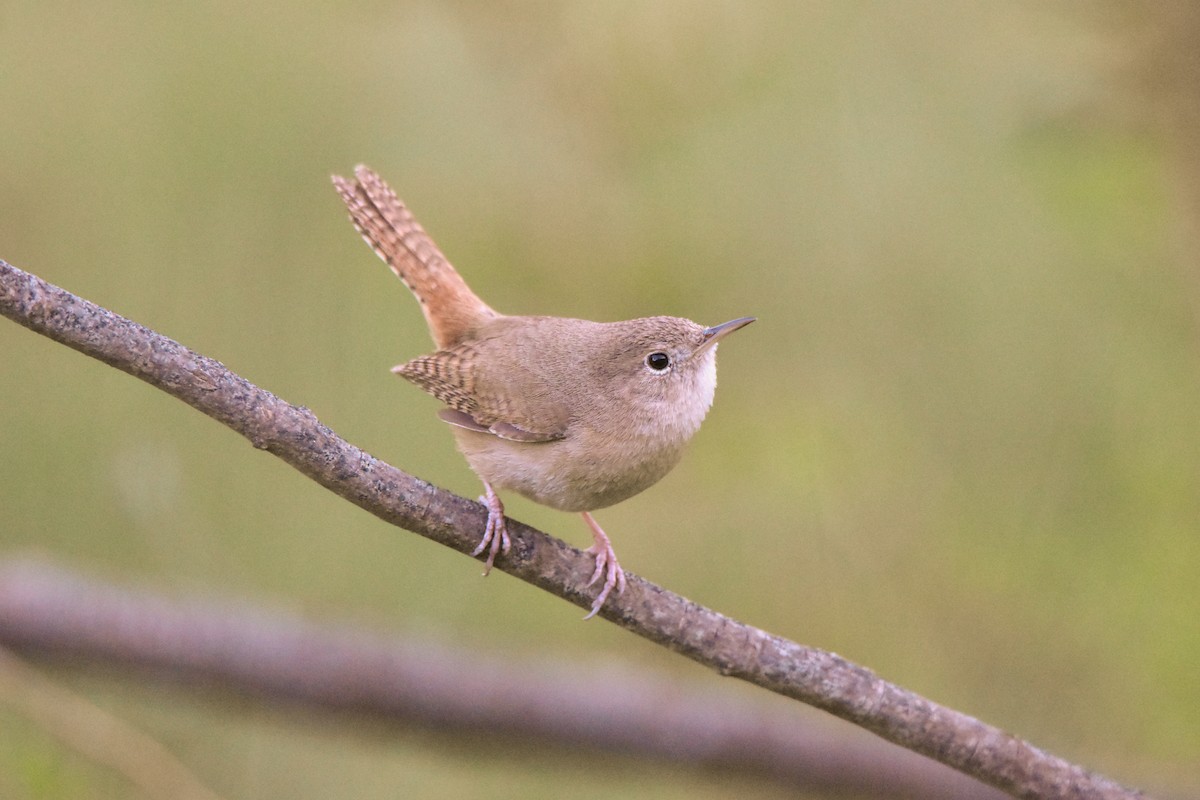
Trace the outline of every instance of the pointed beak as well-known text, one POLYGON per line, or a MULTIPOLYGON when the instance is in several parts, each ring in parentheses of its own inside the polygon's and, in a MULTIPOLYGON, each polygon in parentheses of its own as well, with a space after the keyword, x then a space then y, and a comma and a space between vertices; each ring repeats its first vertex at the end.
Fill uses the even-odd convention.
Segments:
POLYGON ((693 358, 716 344, 721 339, 727 335, 742 328, 756 320, 754 317, 745 317, 732 320, 713 327, 706 328, 703 333, 704 341, 693 354, 693 358))

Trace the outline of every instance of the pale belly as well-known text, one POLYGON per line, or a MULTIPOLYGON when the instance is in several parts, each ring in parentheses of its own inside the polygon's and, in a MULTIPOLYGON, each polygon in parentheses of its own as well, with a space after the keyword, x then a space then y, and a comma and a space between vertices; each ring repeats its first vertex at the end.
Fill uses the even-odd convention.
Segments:
POLYGON ((512 490, 538 503, 564 511, 590 511, 613 505, 641 492, 662 478, 679 462, 687 441, 656 446, 635 442, 623 442, 617 447, 601 447, 580 437, 540 443, 515 442, 487 434, 456 427, 452 429, 459 448, 476 474, 498 490, 512 490))

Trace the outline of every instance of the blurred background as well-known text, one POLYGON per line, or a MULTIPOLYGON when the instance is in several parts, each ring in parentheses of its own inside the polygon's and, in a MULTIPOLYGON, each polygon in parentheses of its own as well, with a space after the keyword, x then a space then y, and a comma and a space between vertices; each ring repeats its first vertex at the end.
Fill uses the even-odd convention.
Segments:
MULTIPOLYGON (((736 618, 865 664, 889 679, 1127 783, 1195 787, 1200 753, 1200 413, 1200 139, 1200 14, 1189 3, 846 3, 834 2, 115 4, 11 3, 0 6, 0 257, 178 340, 317 415, 345 438, 403 469, 472 498, 480 491, 428 397, 387 370, 432 348, 416 303, 354 233, 327 178, 365 161, 388 179, 479 294, 500 311, 612 319, 671 313, 709 324, 753 314, 760 322, 722 344, 717 402, 682 465, 652 490, 598 515, 627 569, 736 618)), ((391 632, 420 631, 493 653, 625 663, 725 690, 730 683, 501 573, 482 581, 476 564, 355 509, 207 418, 138 381, 5 321, 0 326, 0 560, 32 555, 111 581, 232 598, 391 632)), ((251 708, 210 704, 109 678, 58 670, 54 677, 163 742, 227 798, 453 796, 783 797, 778 786, 719 783, 679 770, 463 753, 414 736, 369 736, 345 726, 297 725, 251 708)), ((0 709, 0 792, 9 797, 126 797, 131 788, 15 713, 0 709)), ((507 496, 509 514, 583 547, 590 539, 579 519, 507 496)))

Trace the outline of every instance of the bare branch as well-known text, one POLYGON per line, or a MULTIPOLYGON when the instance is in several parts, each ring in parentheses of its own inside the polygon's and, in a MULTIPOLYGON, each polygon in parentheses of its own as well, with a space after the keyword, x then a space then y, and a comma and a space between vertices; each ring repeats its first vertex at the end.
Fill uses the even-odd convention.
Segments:
MULTIPOLYGON (((823 709, 904 747, 930 757, 1020 798, 1128 798, 1142 795, 1041 750, 1012 735, 882 680, 869 670, 829 652, 792 642, 722 615, 629 573, 627 591, 605 604, 600 616, 716 670, 823 709)), ((156 386, 224 424, 340 496, 383 519, 467 554, 474 548, 487 516, 482 507, 406 474, 342 440, 304 408, 291 405, 246 381, 220 364, 146 328, 0 261, 0 314, 156 386)), ((593 561, 578 549, 515 521, 509 527, 513 548, 495 567, 585 608, 592 602, 584 590, 593 561)))
POLYGON ((125 677, 131 668, 156 679, 284 704, 376 722, 488 739, 495 746, 518 742, 523 753, 584 749, 663 760, 711 770, 729 771, 786 782, 796 789, 930 800, 995 800, 1003 794, 924 758, 871 737, 834 734, 828 725, 817 725, 799 706, 755 703, 610 664, 576 664, 537 659, 523 663, 415 636, 384 636, 346 624, 315 624, 285 613, 198 598, 178 599, 106 584, 48 565, 19 561, 0 565, 0 645, 64 663, 114 667, 125 677))

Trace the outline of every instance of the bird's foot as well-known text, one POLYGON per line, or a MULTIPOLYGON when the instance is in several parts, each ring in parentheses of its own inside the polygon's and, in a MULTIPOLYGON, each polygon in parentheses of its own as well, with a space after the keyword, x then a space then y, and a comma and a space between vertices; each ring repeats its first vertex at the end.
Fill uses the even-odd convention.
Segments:
POLYGON ((607 536, 588 512, 581 512, 592 533, 594 544, 585 551, 595 556, 595 571, 586 585, 590 587, 598 581, 603 574, 604 580, 600 592, 593 604, 590 612, 584 619, 589 619, 595 616, 603 605, 614 587, 619 595, 625 590, 626 578, 607 536))
POLYGON ((498 552, 505 554, 509 552, 511 545, 510 537, 507 531, 503 505, 499 497, 488 482, 484 481, 485 495, 479 497, 479 502, 485 505, 488 510, 488 517, 484 534, 479 544, 471 554, 474 558, 487 550, 488 556, 485 563, 484 576, 488 575, 493 566, 495 558, 498 552))

